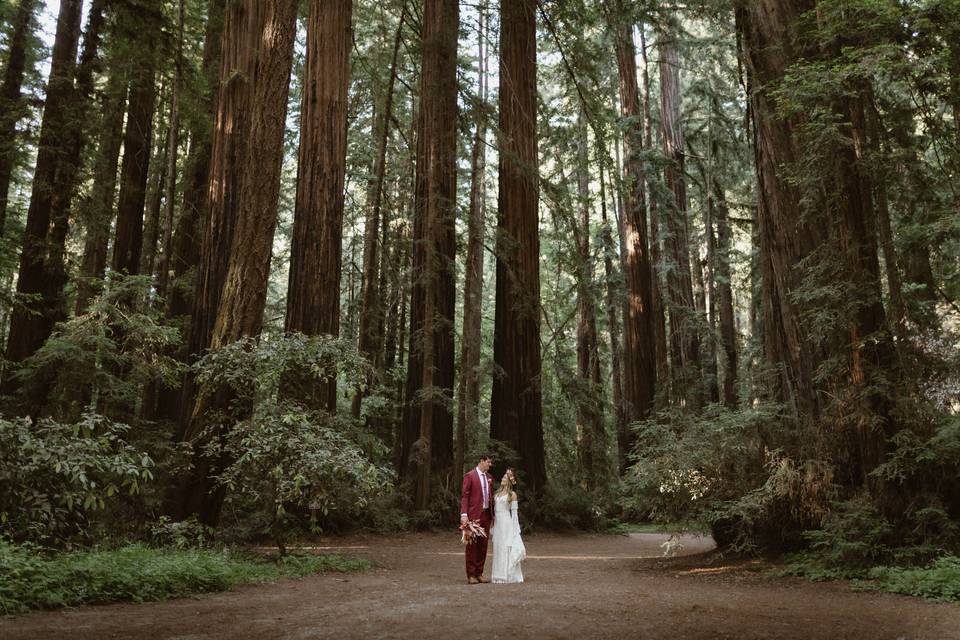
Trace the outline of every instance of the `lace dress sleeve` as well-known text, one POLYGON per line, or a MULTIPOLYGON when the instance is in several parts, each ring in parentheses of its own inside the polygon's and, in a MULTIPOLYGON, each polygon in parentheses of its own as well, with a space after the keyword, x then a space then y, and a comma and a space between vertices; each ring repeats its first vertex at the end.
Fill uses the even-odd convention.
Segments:
POLYGON ((510 548, 509 566, 512 568, 516 566, 525 559, 526 555, 525 547, 522 540, 518 516, 518 501, 514 500, 510 504, 512 530, 510 548))

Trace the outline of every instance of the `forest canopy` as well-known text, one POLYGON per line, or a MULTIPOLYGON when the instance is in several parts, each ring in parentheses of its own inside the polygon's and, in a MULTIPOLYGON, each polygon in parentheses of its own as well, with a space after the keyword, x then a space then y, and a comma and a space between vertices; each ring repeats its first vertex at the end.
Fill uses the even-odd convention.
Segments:
POLYGON ((182 522, 230 539, 287 539, 313 531, 450 526, 457 518, 460 477, 484 450, 493 453, 495 475, 515 468, 526 515, 537 526, 599 529, 617 521, 655 521, 711 531, 718 543, 744 549, 814 549, 836 564, 927 560, 960 549, 960 6, 959 0, 501 0, 0 0, 0 479, 0 537, 57 546, 114 536, 142 539, 182 522))

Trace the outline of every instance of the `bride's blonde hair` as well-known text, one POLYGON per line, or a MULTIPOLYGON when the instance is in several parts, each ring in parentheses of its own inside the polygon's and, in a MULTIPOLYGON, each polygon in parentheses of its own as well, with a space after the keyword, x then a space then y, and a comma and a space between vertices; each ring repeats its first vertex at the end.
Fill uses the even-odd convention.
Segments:
POLYGON ((497 491, 496 491, 495 496, 504 495, 508 495, 512 501, 517 501, 517 496, 513 488, 517 483, 515 475, 511 468, 507 468, 504 473, 504 475, 509 475, 509 480, 506 482, 501 481, 497 491))

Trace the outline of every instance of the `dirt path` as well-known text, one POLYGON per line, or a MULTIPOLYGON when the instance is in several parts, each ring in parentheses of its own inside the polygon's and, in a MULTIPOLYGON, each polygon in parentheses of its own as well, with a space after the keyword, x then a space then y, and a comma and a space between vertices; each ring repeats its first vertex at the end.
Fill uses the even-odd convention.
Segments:
MULTIPOLYGON (((932 604, 904 596, 853 592, 841 584, 812 584, 801 580, 768 578, 743 565, 728 567, 697 557, 658 561, 664 536, 649 533, 621 536, 541 534, 527 540, 526 583, 518 585, 465 585, 462 556, 452 534, 412 534, 395 538, 355 537, 318 542, 345 554, 369 558, 376 568, 361 574, 318 576, 238 589, 232 592, 157 603, 87 607, 74 610, 34 613, 0 621, 0 638, 6 640, 60 638, 73 640, 125 638, 197 640, 204 639, 427 638, 538 638, 762 639, 960 639, 960 606, 932 604)), ((711 549, 710 540, 687 538, 682 553, 695 554, 711 549)))

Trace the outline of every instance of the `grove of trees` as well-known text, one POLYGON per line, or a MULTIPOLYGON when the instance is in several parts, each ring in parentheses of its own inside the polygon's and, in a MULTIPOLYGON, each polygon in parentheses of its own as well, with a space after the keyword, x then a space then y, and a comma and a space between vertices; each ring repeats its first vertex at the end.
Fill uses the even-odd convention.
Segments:
POLYGON ((237 536, 353 527, 447 526, 455 520, 459 479, 483 450, 516 470, 528 518, 546 526, 598 527, 617 519, 709 527, 720 544, 783 550, 812 545, 851 563, 889 556, 917 560, 960 547, 960 6, 958 0, 476 0, 0 0, 0 336, 3 358, 0 370, 0 533, 13 539, 57 544, 114 531, 136 537, 161 518, 202 523, 237 536))

